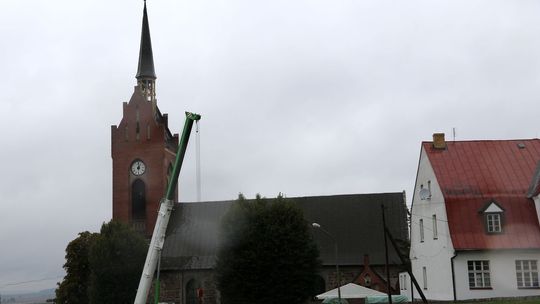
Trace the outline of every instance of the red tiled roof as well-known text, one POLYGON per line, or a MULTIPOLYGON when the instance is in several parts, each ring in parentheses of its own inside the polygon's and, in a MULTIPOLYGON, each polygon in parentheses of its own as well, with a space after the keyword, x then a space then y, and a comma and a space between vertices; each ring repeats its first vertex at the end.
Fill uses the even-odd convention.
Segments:
POLYGON ((448 220, 452 242, 456 250, 481 249, 540 248, 540 228, 533 200, 527 197, 527 191, 534 175, 537 163, 540 159, 540 140, 536 139, 526 140, 461 141, 447 143, 447 149, 433 149, 431 141, 422 143, 432 166, 445 199, 448 220), (485 233, 483 214, 478 212, 493 199, 504 209, 503 220, 503 234, 489 234, 485 233))

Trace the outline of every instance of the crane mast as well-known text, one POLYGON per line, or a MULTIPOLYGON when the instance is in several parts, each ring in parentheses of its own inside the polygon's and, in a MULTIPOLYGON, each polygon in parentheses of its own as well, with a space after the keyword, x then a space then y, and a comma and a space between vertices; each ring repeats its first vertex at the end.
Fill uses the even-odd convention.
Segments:
POLYGON ((186 118, 182 135, 180 140, 173 170, 165 195, 161 200, 158 215, 152 236, 144 266, 134 303, 135 304, 145 304, 151 287, 152 280, 165 239, 165 235, 170 217, 174 204, 173 198, 184 157, 192 128, 194 122, 200 120, 201 116, 194 113, 186 112, 186 118))

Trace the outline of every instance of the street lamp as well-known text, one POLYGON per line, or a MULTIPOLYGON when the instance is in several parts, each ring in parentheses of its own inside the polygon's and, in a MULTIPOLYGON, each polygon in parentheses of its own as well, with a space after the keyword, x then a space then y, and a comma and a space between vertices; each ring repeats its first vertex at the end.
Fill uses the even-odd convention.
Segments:
POLYGON ((341 293, 340 289, 341 281, 341 277, 339 269, 338 254, 338 245, 337 241, 332 234, 331 234, 326 230, 318 223, 314 222, 311 227, 319 229, 330 237, 334 242, 335 260, 337 277, 338 285, 337 290, 338 288, 338 300, 340 304, 342 303, 341 298, 341 293))

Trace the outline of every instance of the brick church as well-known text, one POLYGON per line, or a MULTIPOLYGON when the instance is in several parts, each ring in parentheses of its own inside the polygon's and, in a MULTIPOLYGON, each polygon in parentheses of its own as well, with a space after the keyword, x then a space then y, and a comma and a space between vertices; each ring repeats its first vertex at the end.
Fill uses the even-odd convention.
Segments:
MULTIPOLYGON (((112 203, 113 219, 129 224, 136 230, 149 237, 155 224, 160 200, 165 192, 178 146, 178 135, 172 133, 168 126, 168 117, 159 110, 156 97, 156 81, 146 4, 144 6, 136 85, 129 102, 123 102, 123 115, 119 124, 111 127, 111 142, 113 197, 112 203)), ((339 265, 343 284, 352 282, 387 293, 385 274, 383 231, 381 224, 381 204, 385 204, 388 228, 396 239, 408 241, 407 214, 404 191, 391 193, 338 195, 289 198, 303 210, 306 220, 318 223, 334 234, 335 240, 339 245, 339 265)), ((220 220, 235 201, 222 201, 218 202, 176 203, 169 224, 162 254, 161 271, 161 302, 195 304, 220 304, 220 299, 214 277, 214 267, 219 246, 220 220)), ((319 292, 337 287, 336 260, 333 241, 325 235, 314 231, 313 237, 318 246, 323 267, 320 271, 319 292)), ((399 292, 398 273, 403 269, 396 252, 390 251, 391 292, 399 292)), ((173 201, 178 202, 177 192, 173 201)))
MULTIPOLYGON (((160 200, 168 184, 168 177, 172 170, 178 144, 178 134, 172 134, 168 126, 168 115, 161 113, 157 104, 156 93, 156 78, 146 6, 146 1, 144 5, 141 39, 137 75, 136 73, 137 84, 129 101, 123 103, 123 116, 118 126, 111 126, 111 151, 113 167, 113 218, 130 224, 138 231, 151 235, 155 222, 160 200)), ((174 200, 177 201, 177 193, 174 200)))

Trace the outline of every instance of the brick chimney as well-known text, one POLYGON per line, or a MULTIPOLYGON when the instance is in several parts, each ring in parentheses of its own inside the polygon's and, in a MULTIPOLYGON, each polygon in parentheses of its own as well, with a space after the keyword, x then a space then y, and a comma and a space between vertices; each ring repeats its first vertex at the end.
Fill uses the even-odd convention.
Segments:
POLYGON ((445 134, 443 133, 434 133, 433 136, 433 148, 438 149, 446 149, 445 134))

